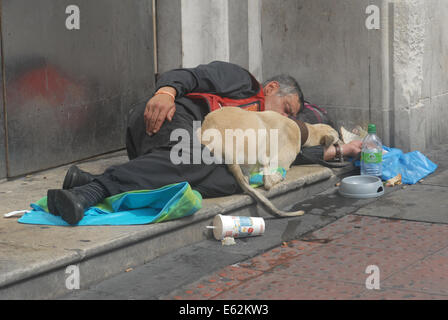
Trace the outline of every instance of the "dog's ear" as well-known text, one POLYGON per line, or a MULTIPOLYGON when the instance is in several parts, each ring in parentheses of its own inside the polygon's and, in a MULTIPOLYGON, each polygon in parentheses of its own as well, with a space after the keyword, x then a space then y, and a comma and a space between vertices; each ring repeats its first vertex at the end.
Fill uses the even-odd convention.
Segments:
POLYGON ((336 141, 335 137, 331 135, 324 135, 321 139, 320 144, 326 147, 327 148, 335 143, 336 141))

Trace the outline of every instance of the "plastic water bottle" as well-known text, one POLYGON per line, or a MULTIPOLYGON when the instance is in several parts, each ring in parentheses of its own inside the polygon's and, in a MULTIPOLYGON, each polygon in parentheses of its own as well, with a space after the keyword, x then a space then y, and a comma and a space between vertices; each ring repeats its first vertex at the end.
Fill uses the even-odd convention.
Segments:
POLYGON ((368 135, 364 139, 362 144, 361 161, 361 175, 368 175, 382 177, 382 143, 376 134, 376 126, 373 124, 368 124, 368 135))

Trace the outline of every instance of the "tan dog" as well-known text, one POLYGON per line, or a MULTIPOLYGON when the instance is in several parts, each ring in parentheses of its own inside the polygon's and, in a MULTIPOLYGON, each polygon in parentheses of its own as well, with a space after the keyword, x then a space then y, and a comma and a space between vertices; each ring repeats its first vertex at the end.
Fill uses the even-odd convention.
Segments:
POLYGON ((267 111, 261 112, 247 111, 237 107, 226 107, 208 114, 203 122, 199 139, 213 154, 214 158, 226 163, 242 189, 254 198, 267 209, 270 214, 281 217, 298 216, 304 214, 304 211, 286 212, 279 210, 263 195, 249 184, 249 176, 253 173, 263 171, 264 188, 268 190, 284 179, 280 173, 271 174, 272 170, 281 167, 288 170, 300 151, 302 146, 302 138, 306 138, 303 146, 330 145, 339 141, 338 133, 332 127, 322 124, 311 125, 306 123, 301 129, 296 122, 274 111, 267 111), (302 136, 302 131, 307 131, 308 138, 302 136))

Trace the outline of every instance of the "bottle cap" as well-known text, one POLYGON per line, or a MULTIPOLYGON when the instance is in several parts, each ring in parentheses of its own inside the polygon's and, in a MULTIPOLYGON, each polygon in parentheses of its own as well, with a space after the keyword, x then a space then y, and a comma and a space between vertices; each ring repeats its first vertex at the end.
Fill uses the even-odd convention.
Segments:
POLYGON ((368 127, 368 133, 370 134, 374 133, 372 134, 376 134, 376 125, 374 124, 369 124, 368 127))

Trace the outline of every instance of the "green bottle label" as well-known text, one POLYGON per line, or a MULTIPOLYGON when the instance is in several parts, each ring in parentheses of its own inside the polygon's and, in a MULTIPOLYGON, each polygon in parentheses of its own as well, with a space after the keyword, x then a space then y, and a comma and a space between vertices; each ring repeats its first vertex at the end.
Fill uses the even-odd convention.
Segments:
POLYGON ((382 161, 382 153, 374 153, 362 152, 361 158, 364 163, 375 163, 373 164, 381 163, 382 161))

